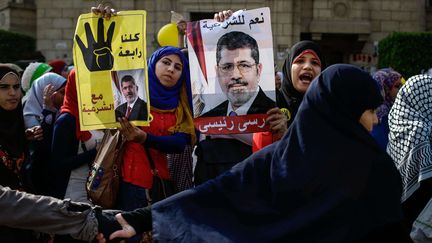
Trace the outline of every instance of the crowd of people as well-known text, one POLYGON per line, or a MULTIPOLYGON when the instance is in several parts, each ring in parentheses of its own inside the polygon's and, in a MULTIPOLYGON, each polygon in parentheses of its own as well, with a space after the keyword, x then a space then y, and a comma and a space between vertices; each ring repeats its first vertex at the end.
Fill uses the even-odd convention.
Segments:
MULTIPOLYGON (((148 60, 149 110, 142 104, 136 108, 138 88, 132 76, 125 76, 121 81, 121 88, 127 102, 115 112, 125 141, 121 167, 122 174, 116 206, 109 210, 92 204, 88 197, 85 184, 103 134, 101 130, 81 131, 79 123, 76 71, 60 60, 43 63, 31 63, 24 71, 10 64, 0 64, 0 204, 3 214, 0 218, 0 242, 72 242, 93 241, 104 242, 126 238, 130 242, 183 242, 432 242, 432 146, 432 76, 416 75, 405 81, 400 73, 390 68, 382 69, 371 75, 357 67, 347 64, 327 65, 320 46, 312 41, 301 41, 292 46, 281 72, 276 72, 276 103, 268 98, 258 85, 261 69, 256 42, 246 34, 233 31, 220 38, 217 48, 217 77, 227 100, 202 115, 227 116, 266 113, 269 132, 243 134, 202 136, 195 130, 188 57, 182 47, 165 46, 155 51, 148 60), (158 202, 151 197, 154 169, 162 179, 173 181, 176 193, 158 202), (145 109, 145 118, 150 114, 153 119, 148 127, 135 126, 128 122, 145 109), (243 82, 249 85, 244 94, 230 90, 230 82, 243 82), (249 105, 258 101, 265 110, 253 110, 249 105), (197 167, 192 170, 194 157, 197 167)), ((107 19, 116 12, 108 6, 99 6, 91 9, 96 14, 107 19)), ((223 21, 233 15, 229 9, 215 14, 215 21, 223 21)), ((179 26, 179 40, 183 40, 185 26, 183 21, 179 26)))

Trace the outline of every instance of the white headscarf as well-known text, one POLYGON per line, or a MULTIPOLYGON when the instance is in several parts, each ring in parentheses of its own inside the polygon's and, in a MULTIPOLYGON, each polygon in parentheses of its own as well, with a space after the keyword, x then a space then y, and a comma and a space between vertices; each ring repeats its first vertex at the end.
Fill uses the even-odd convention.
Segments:
POLYGON ((389 126, 390 130, 387 151, 394 161, 402 177, 403 189, 402 201, 404 201, 412 195, 420 186, 419 182, 432 177, 432 150, 431 146, 432 132, 432 77, 425 75, 418 75, 410 78, 400 90, 392 107, 389 114, 389 126))
POLYGON ((25 127, 28 128, 40 125, 40 120, 42 119, 43 101, 43 95, 44 89, 48 84, 52 84, 54 90, 58 90, 67 83, 65 78, 55 73, 46 73, 39 78, 35 80, 31 88, 27 93, 27 99, 23 110, 24 116, 25 127))
POLYGON ((278 75, 280 78, 282 83, 283 79, 283 73, 280 71, 279 71, 275 74, 278 75))

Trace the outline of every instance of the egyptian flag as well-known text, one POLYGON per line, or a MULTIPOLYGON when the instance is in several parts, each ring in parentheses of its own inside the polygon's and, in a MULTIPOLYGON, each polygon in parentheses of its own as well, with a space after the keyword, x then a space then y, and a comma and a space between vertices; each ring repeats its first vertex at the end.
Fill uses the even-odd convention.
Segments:
POLYGON ((200 67, 205 79, 206 83, 208 83, 208 81, 206 69, 206 64, 205 59, 203 42, 202 38, 200 25, 200 21, 197 21, 193 22, 188 22, 187 25, 187 37, 193 49, 196 54, 200 67))

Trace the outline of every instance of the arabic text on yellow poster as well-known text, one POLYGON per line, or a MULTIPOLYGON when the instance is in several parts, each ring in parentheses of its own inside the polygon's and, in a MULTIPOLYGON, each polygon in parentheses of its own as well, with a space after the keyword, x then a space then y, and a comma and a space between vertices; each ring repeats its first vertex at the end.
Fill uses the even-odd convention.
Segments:
POLYGON ((146 41, 145 37, 146 29, 146 11, 123 11, 108 20, 101 18, 94 14, 84 14, 79 17, 76 28, 73 51, 77 82, 78 106, 80 113, 79 119, 81 130, 89 130, 106 128, 119 127, 119 123, 115 120, 119 117, 127 116, 136 125, 144 126, 149 124, 151 118, 149 111, 150 105, 148 93, 146 58, 146 41))

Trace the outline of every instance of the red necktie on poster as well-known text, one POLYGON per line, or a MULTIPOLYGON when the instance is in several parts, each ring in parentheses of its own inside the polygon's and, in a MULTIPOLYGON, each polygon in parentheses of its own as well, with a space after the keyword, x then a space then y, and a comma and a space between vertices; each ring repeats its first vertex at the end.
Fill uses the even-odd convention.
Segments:
POLYGON ((131 107, 129 106, 128 105, 125 117, 128 118, 129 118, 131 111, 131 107))

